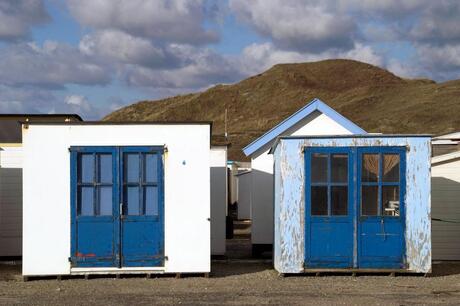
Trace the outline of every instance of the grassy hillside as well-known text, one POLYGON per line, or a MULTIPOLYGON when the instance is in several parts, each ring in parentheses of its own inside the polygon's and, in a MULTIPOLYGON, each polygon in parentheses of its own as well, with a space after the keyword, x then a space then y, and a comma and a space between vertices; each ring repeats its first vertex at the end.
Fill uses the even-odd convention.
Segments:
POLYGON ((265 72, 232 85, 218 85, 200 93, 178 96, 156 101, 143 101, 120 109, 106 116, 103 120, 110 121, 156 121, 209 120, 214 122, 212 134, 224 134, 224 125, 225 109, 228 109, 228 124, 229 140, 232 144, 229 153, 229 159, 244 160, 243 147, 317 96, 339 112, 369 132, 398 133, 426 133, 439 134, 460 130, 460 80, 439 83, 429 80, 411 80, 401 78, 383 69, 367 64, 350 60, 327 60, 318 62, 294 64, 281 64, 273 67, 265 72))

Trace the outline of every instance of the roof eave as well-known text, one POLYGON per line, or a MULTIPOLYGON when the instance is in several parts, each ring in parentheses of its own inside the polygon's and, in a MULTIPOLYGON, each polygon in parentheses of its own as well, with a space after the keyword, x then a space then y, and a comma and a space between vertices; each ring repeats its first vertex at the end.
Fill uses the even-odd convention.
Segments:
POLYGON ((245 147, 243 149, 243 153, 247 156, 251 155, 267 144, 275 139, 291 127, 314 112, 314 111, 318 111, 326 115, 343 126, 345 128, 354 134, 366 134, 367 132, 351 121, 336 111, 318 98, 315 98, 309 103, 281 122, 267 132, 245 147))

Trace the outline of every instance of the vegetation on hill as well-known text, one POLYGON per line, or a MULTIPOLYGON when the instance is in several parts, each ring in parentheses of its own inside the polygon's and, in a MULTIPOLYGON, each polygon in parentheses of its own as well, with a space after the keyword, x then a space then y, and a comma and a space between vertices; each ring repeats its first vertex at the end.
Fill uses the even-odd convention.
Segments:
POLYGON ((213 121, 213 135, 224 135, 224 124, 225 112, 227 108, 228 139, 231 144, 229 152, 229 159, 238 160, 246 160, 241 149, 262 134, 316 97, 320 99, 369 132, 396 133, 420 133, 439 134, 460 130, 460 80, 439 83, 424 79, 404 79, 376 66, 351 60, 327 60, 318 62, 276 65, 265 72, 232 85, 217 85, 203 92, 178 96, 156 101, 142 101, 120 109, 106 116, 103 120, 110 121, 213 121))

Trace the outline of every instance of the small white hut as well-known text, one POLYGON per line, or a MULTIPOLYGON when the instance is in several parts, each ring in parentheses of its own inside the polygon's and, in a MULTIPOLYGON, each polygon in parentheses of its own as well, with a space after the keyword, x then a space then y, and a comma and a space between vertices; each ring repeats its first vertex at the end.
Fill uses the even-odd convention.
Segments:
POLYGON ((211 124, 207 122, 163 123, 130 123, 83 122, 62 124, 50 123, 23 124, 23 276, 105 273, 205 273, 210 272, 210 144, 211 124))
POLYGON ((243 151, 246 156, 251 157, 252 176, 251 199, 251 216, 252 220, 251 239, 254 255, 258 255, 263 250, 271 249, 273 241, 273 156, 268 154, 270 148, 279 136, 331 135, 354 134, 365 134, 366 132, 355 124, 318 99, 315 99, 244 148, 243 151))

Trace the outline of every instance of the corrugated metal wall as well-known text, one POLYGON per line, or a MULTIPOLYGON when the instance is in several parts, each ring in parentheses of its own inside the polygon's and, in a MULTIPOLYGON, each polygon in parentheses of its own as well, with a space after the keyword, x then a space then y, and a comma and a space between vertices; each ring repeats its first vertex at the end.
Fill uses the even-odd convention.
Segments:
POLYGON ((0 147, 0 256, 22 256, 22 147, 6 147, 0 147))
POLYGON ((444 221, 438 221, 434 220, 432 223, 432 234, 433 256, 433 260, 460 260, 460 160, 452 160, 448 162, 439 164, 432 165, 432 218, 446 220, 444 221))

